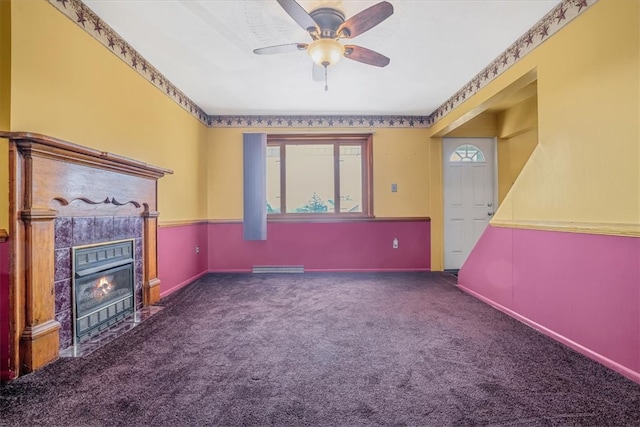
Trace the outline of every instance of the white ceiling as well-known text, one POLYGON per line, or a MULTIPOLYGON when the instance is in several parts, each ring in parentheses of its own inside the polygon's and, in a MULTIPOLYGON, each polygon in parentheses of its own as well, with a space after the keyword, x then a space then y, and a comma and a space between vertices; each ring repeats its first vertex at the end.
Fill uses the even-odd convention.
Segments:
MULTIPOLYGON (((379 68, 344 59, 329 69, 329 92, 324 92, 324 82, 311 80, 312 61, 305 51, 276 55, 254 55, 252 49, 274 45, 310 41, 309 35, 273 0, 82 0, 99 16, 184 93, 210 115, 315 114, 428 115, 445 101, 522 35, 557 4, 559 0, 390 0, 396 10, 392 16, 374 28, 348 42, 378 51, 392 59, 387 67, 379 68)), ((298 0, 308 12, 325 5, 337 8, 348 18, 378 2, 366 0, 298 0)))

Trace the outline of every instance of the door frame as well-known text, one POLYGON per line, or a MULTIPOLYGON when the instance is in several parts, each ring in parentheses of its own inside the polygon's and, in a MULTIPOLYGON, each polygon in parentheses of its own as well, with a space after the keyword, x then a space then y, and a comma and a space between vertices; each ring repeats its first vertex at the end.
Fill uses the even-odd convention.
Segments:
POLYGON ((462 137, 450 136, 452 137, 443 136, 441 139, 441 172, 442 194, 442 252, 442 265, 443 271, 457 273, 460 269, 446 269, 446 244, 447 238, 445 225, 447 220, 445 213, 446 204, 445 201, 445 193, 446 189, 444 183, 444 177, 446 165, 445 154, 445 142, 450 139, 463 140, 468 140, 472 143, 471 141, 479 139, 488 140, 492 140, 493 171, 491 179, 492 179, 493 195, 493 212, 492 219, 497 211, 498 207, 498 139, 496 136, 486 137, 462 137))

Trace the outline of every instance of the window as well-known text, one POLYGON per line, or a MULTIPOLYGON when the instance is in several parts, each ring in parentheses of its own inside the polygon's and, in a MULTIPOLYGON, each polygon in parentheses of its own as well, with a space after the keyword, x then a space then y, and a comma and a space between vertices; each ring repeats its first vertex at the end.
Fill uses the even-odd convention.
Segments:
POLYGON ((345 216, 368 216, 372 214, 370 205, 371 177, 371 135, 269 135, 267 142, 267 212, 271 217, 318 216, 332 215, 345 216))
POLYGON ((486 162, 485 158, 481 150, 477 147, 469 144, 458 146, 451 155, 449 161, 452 162, 486 162))

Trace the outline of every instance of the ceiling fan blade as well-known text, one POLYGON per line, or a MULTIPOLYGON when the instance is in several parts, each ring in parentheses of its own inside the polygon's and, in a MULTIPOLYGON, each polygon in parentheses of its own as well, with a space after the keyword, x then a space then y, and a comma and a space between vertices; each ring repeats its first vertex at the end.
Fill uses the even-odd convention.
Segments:
POLYGON ((312 32, 319 32, 317 24, 313 18, 308 14, 306 10, 299 5, 295 0, 276 0, 279 4, 285 11, 289 15, 293 18, 295 22, 307 31, 312 32))
POLYGON ((260 55, 267 54, 276 54, 287 53, 306 50, 308 45, 305 43, 293 43, 289 44, 278 45, 260 48, 254 49, 253 52, 260 55))
POLYGON ((363 47, 352 45, 345 45, 345 51, 344 56, 349 59, 371 65, 380 67, 384 67, 389 64, 390 60, 389 58, 379 53, 369 49, 363 47))
POLYGON ((353 38, 363 33, 377 25, 393 14, 394 10, 392 4, 386 1, 383 1, 364 10, 345 21, 338 29, 337 34, 345 38, 353 38))
POLYGON ((314 81, 324 81, 325 77, 325 69, 317 64, 313 63, 312 73, 312 77, 314 81))

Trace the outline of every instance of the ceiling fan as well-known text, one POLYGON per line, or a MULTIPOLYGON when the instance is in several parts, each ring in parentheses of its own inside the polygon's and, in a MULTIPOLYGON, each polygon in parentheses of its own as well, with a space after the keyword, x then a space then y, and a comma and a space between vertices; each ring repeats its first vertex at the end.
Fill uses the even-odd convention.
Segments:
POLYGON ((327 83, 327 68, 335 64, 342 56, 355 61, 383 68, 391 62, 389 58, 375 51, 357 45, 344 45, 338 40, 353 38, 371 29, 392 15, 394 11, 393 7, 388 1, 383 1, 372 6, 345 20, 344 14, 336 9, 328 7, 319 8, 309 13, 294 0, 276 0, 279 4, 293 19, 299 25, 308 32, 313 41, 309 43, 292 43, 255 49, 253 52, 260 55, 285 53, 297 51, 307 51, 314 63, 313 76, 316 81, 322 78, 322 66, 324 70, 325 92, 328 88, 327 83))

